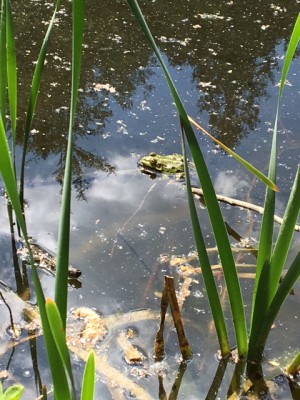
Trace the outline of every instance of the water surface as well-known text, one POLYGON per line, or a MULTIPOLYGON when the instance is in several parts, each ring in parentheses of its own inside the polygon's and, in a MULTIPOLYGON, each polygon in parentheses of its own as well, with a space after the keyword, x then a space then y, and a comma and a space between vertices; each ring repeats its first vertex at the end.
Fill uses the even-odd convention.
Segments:
MULTIPOLYGON (((75 136, 70 260, 82 273, 80 289, 70 288, 70 307, 85 306, 95 308, 105 315, 127 312, 144 307, 158 313, 164 270, 152 277, 160 254, 187 255, 194 247, 183 183, 162 179, 152 180, 138 171, 137 164, 140 157, 152 151, 163 154, 181 151, 178 118, 160 68, 152 52, 136 24, 125 2, 91 1, 87 3, 86 26, 78 111, 74 131, 75 136)), ((184 2, 159 0, 140 3, 188 112, 211 133, 263 171, 267 169, 279 80, 284 54, 294 21, 299 9, 299 1, 279 2, 190 1, 184 2)), ((62 5, 52 40, 30 141, 26 167, 26 214, 29 231, 33 238, 55 253, 56 249, 62 179, 66 152, 70 81, 70 3, 62 5)), ((193 347, 194 358, 184 375, 177 399, 225 398, 234 366, 228 366, 220 390, 209 389, 218 365, 215 356, 217 345, 201 277, 197 276, 191 287, 191 293, 183 308, 187 334, 193 347)), ((37 53, 52 10, 51 4, 37 1, 29 6, 21 2, 14 4, 16 22, 20 91, 18 141, 17 154, 21 153, 26 99, 37 53)), ((291 68, 285 90, 279 125, 279 153, 277 214, 282 215, 299 159, 300 140, 298 132, 299 61, 297 57, 291 68)), ((206 138, 199 134, 199 141, 218 193, 259 204, 263 204, 263 186, 206 138)), ((271 337, 267 355, 278 357, 296 346, 299 296, 296 288, 296 295, 290 298, 271 337)), ((1 369, 9 368, 13 378, 24 383, 27 389, 24 399, 32 399, 34 384, 32 361, 26 343, 17 347, 10 362, 8 351, 2 358, 1 369)), ((258 239, 261 217, 223 204, 225 220, 238 234, 255 246, 258 239)), ((0 216, 1 280, 19 292, 13 271, 6 203, 3 196, 0 216)), ((179 355, 175 335, 171 331, 167 348, 165 388, 170 391, 177 372, 179 355)), ((122 363, 121 351, 110 356, 118 358, 111 364, 147 390, 152 398, 158 398, 158 382, 154 371, 146 380, 131 377, 129 367, 122 363)), ((157 323, 144 322, 139 328, 141 342, 149 353, 148 363, 152 369, 151 348, 157 323)), ((205 209, 198 207, 208 247, 214 246, 205 209)), ((99 373, 96 398, 112 399, 99 373)), ((248 311, 253 279, 242 279, 243 291, 248 311)), ((53 277, 43 273, 42 280, 47 295, 53 296, 53 277)), ((38 360, 42 381, 48 383, 48 375, 43 355, 38 360)), ((254 257, 237 255, 237 262, 255 263, 254 257)), ((183 281, 175 271, 171 271, 179 288, 183 281)), ((38 340, 38 355, 42 354, 42 341, 38 340)), ((277 373, 266 368, 268 379, 277 373)), ((7 310, 1 305, 1 312, 7 320, 7 310)), ((212 253, 212 263, 218 263, 216 254, 212 253)), ((221 273, 218 283, 225 290, 221 273)), ((300 239, 295 235, 295 253, 300 239)), ((131 398, 127 392, 122 398, 131 398)))

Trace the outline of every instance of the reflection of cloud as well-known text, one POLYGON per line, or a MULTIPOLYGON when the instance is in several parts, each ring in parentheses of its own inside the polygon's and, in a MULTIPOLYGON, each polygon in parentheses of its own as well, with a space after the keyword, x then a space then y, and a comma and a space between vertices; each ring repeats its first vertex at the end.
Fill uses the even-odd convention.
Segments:
POLYGON ((226 172, 220 172, 217 177, 215 181, 215 189, 218 194, 222 194, 226 196, 233 196, 237 194, 237 192, 248 186, 248 182, 245 180, 241 179, 237 176, 233 174, 233 172, 230 173, 226 172))
MULTIPOLYGON (((96 232, 98 241, 103 238, 101 245, 106 242, 106 238, 116 234, 117 230, 122 228, 126 222, 134 215, 131 224, 137 225, 146 221, 153 221, 154 214, 159 228, 161 214, 165 218, 175 215, 177 217, 182 204, 184 209, 184 202, 177 204, 179 198, 185 197, 185 193, 181 189, 183 185, 169 180, 153 180, 139 172, 137 165, 137 157, 126 156, 118 156, 112 161, 117 167, 117 172, 108 176, 101 175, 92 175, 90 186, 86 192, 87 202, 75 200, 76 191, 72 191, 71 235, 76 241, 80 239, 83 244, 95 239, 96 232), (171 205, 175 202, 177 205, 176 214, 171 205), (151 190, 153 184, 157 184, 155 189, 151 190)), ((25 198, 28 205, 26 209, 26 218, 29 235, 51 251, 56 253, 61 199, 60 187, 54 179, 46 180, 37 175, 30 178, 30 186, 25 187, 25 198)), ((0 214, 0 234, 7 234, 9 230, 8 220, 4 201, 0 214)))
POLYGON ((87 194, 88 200, 97 199, 107 201, 111 201, 115 203, 121 203, 121 207, 125 208, 125 204, 136 204, 137 200, 150 188, 150 180, 145 180, 138 170, 136 159, 128 157, 118 156, 113 160, 113 164, 117 166, 117 173, 114 175, 110 175, 108 179, 100 179, 95 181, 87 194))

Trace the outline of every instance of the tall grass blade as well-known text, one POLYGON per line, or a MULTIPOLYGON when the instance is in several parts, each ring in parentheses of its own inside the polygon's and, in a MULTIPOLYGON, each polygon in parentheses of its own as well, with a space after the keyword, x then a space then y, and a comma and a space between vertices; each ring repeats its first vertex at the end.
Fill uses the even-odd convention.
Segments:
POLYGON ((280 278, 287 256, 290 246, 293 234, 294 234, 294 229, 299 214, 300 206, 300 170, 298 165, 298 167, 296 175, 284 216, 280 231, 278 237, 276 241, 274 250, 272 254, 270 265, 270 275, 271 277, 269 285, 269 302, 271 302, 274 296, 278 286, 280 278))
POLYGON ((263 174, 252 165, 229 148, 220 141, 213 136, 197 123, 194 119, 189 116, 188 118, 191 123, 199 130, 206 135, 211 139, 225 151, 234 158, 245 168, 260 180, 267 186, 268 186, 273 190, 277 192, 278 191, 278 187, 263 174))
POLYGON ((242 357, 247 354, 247 332, 242 297, 237 274, 231 249, 224 222, 212 183, 200 148, 189 121, 185 110, 162 57, 143 16, 136 0, 127 0, 129 5, 142 29, 150 43, 162 67, 164 74, 178 111, 183 129, 188 142, 202 187, 207 208, 213 229, 223 269, 227 287, 233 319, 239 355, 242 357))
POLYGON ((95 351, 91 350, 88 357, 85 367, 82 384, 81 396, 81 400, 93 400, 94 396, 95 374, 95 357, 94 352, 95 351))
POLYGON ((5 126, 6 117, 5 119, 6 112, 6 91, 7 75, 6 68, 7 70, 6 55, 6 0, 1 0, 1 8, 0 31, 0 113, 4 126, 5 126))
POLYGON ((68 349, 66 342, 66 332, 63 326, 62 320, 59 313, 57 306, 53 300, 47 298, 46 303, 46 311, 51 331, 62 362, 65 368, 71 383, 72 389, 72 397, 75 398, 75 389, 73 376, 71 364, 70 357, 68 349))
POLYGON ((230 353, 230 349, 225 321, 219 296, 206 248, 198 218, 197 212, 191 187, 188 163, 186 152, 185 139, 182 131, 182 145, 184 161, 185 176, 189 207, 195 240, 199 260, 203 274, 202 274, 205 285, 210 306, 220 346, 222 357, 227 357, 230 353))
POLYGON ((280 83, 279 94, 279 98, 283 97, 282 96, 283 90, 288 72, 290 67, 291 62, 295 53, 298 43, 300 39, 300 13, 299 13, 293 29, 293 30, 287 50, 281 78, 280 83))
MULTIPOLYGON (((271 256, 273 239, 274 216, 275 212, 275 192, 268 187, 267 186, 266 192, 259 243, 257 258, 257 263, 253 294, 252 303, 252 308, 249 339, 249 354, 251 358, 251 352, 254 347, 258 332, 263 321, 269 305, 269 279, 270 273, 269 268, 271 256)), ((276 180, 276 169, 277 125, 278 116, 276 116, 272 142, 268 176, 275 184, 276 180)))
POLYGON ((295 258, 293 262, 289 268, 282 282, 279 286, 275 295, 269 307, 259 331, 257 339, 255 343, 255 347, 252 351, 251 356, 251 360, 255 361, 260 360, 268 337, 273 324, 284 302, 298 279, 300 275, 300 251, 295 258))
POLYGON ((57 0, 55 6, 52 16, 41 47, 35 68, 32 80, 28 104, 27 109, 25 126, 24 135, 24 139, 22 156, 20 178, 20 200, 23 208, 24 194, 24 184, 25 166, 29 137, 31 129, 37 102, 44 64, 48 46, 50 37, 54 24, 57 12, 60 4, 60 0, 57 0))
MULTIPOLYGON (((255 352, 256 342, 260 329, 271 301, 274 294, 274 289, 273 276, 270 271, 266 271, 262 276, 262 268, 270 265, 272 249, 273 233, 275 206, 275 193, 267 187, 265 199, 265 210, 263 215, 259 246, 257 263, 256 276, 253 295, 249 347, 249 360, 255 352)), ((295 26, 292 33, 285 60, 281 76, 276 112, 273 135, 268 177, 274 182, 276 178, 276 156, 278 119, 280 104, 286 77, 295 51, 300 38, 300 13, 296 21, 295 26)))
POLYGON ((9 103, 10 117, 12 136, 12 155, 13 165, 15 165, 15 154, 16 136, 17 114, 17 73, 16 54, 14 34, 13 27, 13 22, 11 10, 11 5, 9 0, 6 0, 6 38, 7 60, 7 75, 8 93, 9 103))
POLYGON ((51 371, 54 387, 57 388, 58 398, 69 400, 69 394, 68 383, 63 365, 60 361, 59 355, 51 332, 45 308, 45 299, 41 285, 34 263, 33 257, 30 248, 25 221, 23 216, 14 172, 2 119, 0 117, 0 172, 2 176, 6 191, 15 213, 18 224, 20 228, 29 251, 33 283, 35 288, 37 300, 43 328, 47 354, 51 371))
POLYGON ((79 83, 81 62, 84 21, 84 0, 73 0, 73 16, 72 39, 72 75, 71 100, 69 122, 68 142, 66 162, 64 176, 61 211, 60 217, 57 260, 57 266, 55 282, 55 301, 58 307, 63 323, 64 329, 66 325, 67 304, 69 252, 70 230, 71 196, 72 170, 73 126, 76 108, 79 83))
POLYGON ((290 364, 286 369, 287 373, 291 375, 294 375, 298 373, 300 369, 300 352, 299 352, 290 364))

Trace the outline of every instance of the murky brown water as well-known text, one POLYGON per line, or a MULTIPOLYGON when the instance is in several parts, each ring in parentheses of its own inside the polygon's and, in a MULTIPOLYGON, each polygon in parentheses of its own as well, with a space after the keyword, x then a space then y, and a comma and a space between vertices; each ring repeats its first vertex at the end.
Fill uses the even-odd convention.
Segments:
MULTIPOLYGON (((79 105, 74 132, 75 136, 71 249, 71 263, 82 271, 81 289, 70 289, 70 306, 93 306, 104 314, 123 313, 143 307, 158 312, 161 301, 155 293, 161 291, 163 271, 150 280, 160 254, 187 255, 194 247, 185 194, 181 183, 162 179, 153 181, 138 171, 137 164, 139 157, 152 151, 167 154, 181 151, 178 121, 162 72, 132 16, 125 1, 87 1, 86 25, 79 105)), ((176 1, 155 0, 140 3, 171 72, 188 112, 213 134, 266 173, 279 80, 284 53, 299 6, 299 1, 225 1, 176 1)), ((26 213, 29 233, 40 243, 55 252, 56 248, 62 173, 65 161, 70 82, 70 24, 71 2, 62 5, 48 57, 27 157, 25 195, 28 206, 26 213)), ((195 356, 184 374, 177 399, 225 399, 234 367, 228 366, 221 386, 211 386, 218 363, 213 359, 218 345, 213 330, 209 334, 210 318, 201 278, 197 276, 191 287, 192 294, 185 302, 183 313, 187 321, 187 331, 195 356)), ((14 4, 18 52, 20 111, 17 155, 21 152, 24 115, 27 105, 26 99, 37 53, 52 10, 51 4, 36 1, 31 3, 18 2, 14 4)), ((299 159, 300 140, 298 133, 299 109, 299 61, 297 57, 291 68, 285 92, 279 125, 278 214, 282 213, 299 159)), ((218 150, 207 138, 198 136, 218 193, 261 204, 263 200, 263 186, 236 165, 235 160, 218 150)), ((27 389, 23 399, 36 397, 34 378, 39 370, 42 382, 50 383, 42 348, 42 341, 38 340, 38 367, 33 368, 28 343, 16 347, 11 361, 9 350, 1 358, 1 369, 9 368, 12 378, 23 382, 27 389)), ((291 352, 297 342, 299 295, 296 289, 296 295, 291 297, 270 340, 267 356, 280 358, 283 349, 291 352)), ((3 197, 0 216, 1 280, 20 293, 26 277, 23 270, 16 283, 12 260, 7 213, 3 197)), ((259 233, 260 217, 228 206, 222 206, 226 220, 237 233, 255 245, 259 233)), ((178 367, 178 351, 175 338, 171 332, 167 350, 165 389, 170 392, 178 367)), ((157 375, 139 379, 130 375, 130 368, 123 363, 121 359, 115 364, 119 371, 146 389, 152 399, 158 398, 157 375)), ((152 369, 151 346, 156 325, 154 321, 150 328, 145 322, 138 327, 141 340, 149 352, 148 362, 152 369)), ((99 372, 96 399, 112 399, 99 372)), ((214 246, 205 210, 199 209, 209 248, 214 246)), ((43 273, 42 280, 47 295, 53 295, 53 277, 43 273)), ((242 279, 246 304, 250 300, 252 279, 242 279)), ((255 263, 254 257, 237 255, 238 262, 255 263)), ((291 398, 288 388, 281 388, 281 399, 291 398)), ((278 372, 266 367, 266 379, 278 372)), ((7 309, 1 304, 1 314, 7 322, 7 309)), ((300 240, 296 235, 294 248, 296 252, 300 240)), ((183 280, 174 272, 178 286, 183 280)), ((217 257, 213 253, 212 262, 217 263, 217 257)), ((219 277, 220 285, 224 289, 223 279, 219 277)), ((81 375, 81 363, 77 369, 81 375)), ((122 398, 130 398, 127 392, 122 398)))

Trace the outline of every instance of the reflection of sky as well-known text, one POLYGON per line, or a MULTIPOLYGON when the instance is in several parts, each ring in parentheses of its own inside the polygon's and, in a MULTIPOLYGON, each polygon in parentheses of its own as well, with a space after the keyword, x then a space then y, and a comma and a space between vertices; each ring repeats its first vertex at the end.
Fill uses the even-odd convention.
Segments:
MULTIPOLYGON (((83 173, 90 184, 85 192, 87 201, 77 201, 73 190, 71 222, 71 263, 82 270, 82 290, 70 292, 70 305, 78 304, 92 306, 107 314, 135 309, 143 305, 159 310, 159 299, 152 294, 161 291, 162 271, 152 284, 149 299, 142 297, 159 254, 186 254, 194 248, 185 193, 181 184, 162 180, 153 181, 138 172, 137 163, 139 157, 152 151, 159 153, 181 152, 178 121, 161 69, 146 59, 144 68, 151 72, 145 82, 153 88, 147 92, 142 84, 136 85, 130 94, 131 107, 127 108, 117 101, 118 97, 107 93, 96 98, 90 81, 80 93, 78 119, 82 125, 75 130, 84 134, 91 128, 93 135, 77 136, 77 142, 84 150, 105 158, 111 165, 116 166, 116 174, 108 175, 91 167, 83 167, 83 173), (112 113, 105 120, 105 126, 101 130, 97 122, 101 113, 91 113, 91 107, 100 109, 104 98, 112 113), (149 192, 154 182, 156 186, 149 192)), ((29 206, 26 210, 29 233, 43 245, 56 252, 60 202, 60 189, 53 174, 60 160, 61 143, 47 159, 43 159, 43 153, 33 152, 29 154, 26 172, 27 183, 25 196, 29 206)), ((289 77, 289 84, 285 89, 279 124, 279 184, 280 190, 276 207, 281 216, 299 157, 300 142, 298 133, 299 117, 298 97, 299 58, 292 66, 289 77)), ((209 140, 199 134, 199 141, 218 193, 263 204, 263 184, 254 182, 251 176, 240 168, 234 160, 215 148, 209 140)), ((254 130, 247 130, 247 136, 238 138, 235 150, 260 169, 266 173, 274 118, 277 92, 272 81, 267 84, 267 95, 255 99, 258 115, 254 130)), ((201 99, 203 108, 200 114, 198 100, 204 92, 211 93, 211 99, 219 100, 218 91, 214 92, 213 85, 222 87, 222 75, 214 77, 217 81, 209 85, 209 71, 200 59, 197 79, 193 76, 196 66, 183 64, 170 66, 170 71, 189 114, 195 118, 200 117, 204 127, 210 129, 215 128, 207 125, 216 111, 205 100, 201 99), (201 77, 202 85, 197 80, 201 77)), ((243 237, 258 239, 261 218, 253 213, 222 205, 226 221, 243 237)), ((43 135, 61 129, 61 121, 66 122, 67 112, 55 113, 45 125, 43 135)), ((199 212, 204 235, 209 246, 214 246, 205 209, 199 212)), ((8 235, 8 225, 4 201, 0 207, 0 235, 8 235)), ((205 307, 201 301, 192 300, 192 308, 184 310, 186 314, 205 307)), ((194 341, 199 346, 208 332, 193 333, 194 341)), ((8 252, 3 251, 2 256, 3 265, 10 265, 8 252)), ((226 74, 224 88, 232 88, 233 84, 226 74)), ((103 72, 91 76, 97 82, 101 80, 103 72)), ((216 365, 211 363, 206 367, 211 375, 216 365)), ((211 358, 214 350, 208 349, 208 355, 201 349, 206 358, 211 358)), ((274 71, 274 84, 279 81, 279 72, 274 71)), ((5 238, 0 247, 7 249, 9 245, 5 238)), ((46 282, 50 292, 52 279, 47 277, 46 282)), ((276 47, 276 53, 282 55, 282 45, 276 47)), ((175 51, 184 55, 182 46, 175 51)), ((0 279, 5 279, 7 275, 2 271, 0 279)), ((118 82, 110 81, 110 85, 118 86, 118 82)), ((238 84, 243 87, 243 78, 238 84)), ((37 127, 40 122, 37 112, 37 127)), ((299 251, 296 244, 293 251, 299 251)), ((192 287, 199 290, 199 284, 192 287)), ((283 60, 278 60, 280 67, 283 60)))

